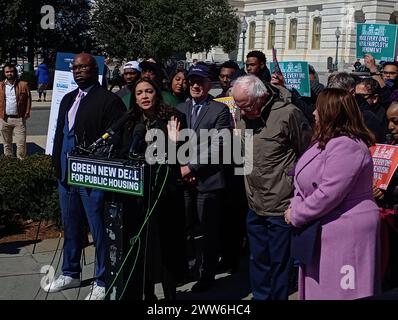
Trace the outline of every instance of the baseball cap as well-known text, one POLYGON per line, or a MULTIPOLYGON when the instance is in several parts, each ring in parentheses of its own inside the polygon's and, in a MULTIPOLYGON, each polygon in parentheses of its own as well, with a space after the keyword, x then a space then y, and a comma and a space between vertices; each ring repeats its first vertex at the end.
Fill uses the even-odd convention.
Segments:
POLYGON ((123 67, 123 70, 128 69, 134 69, 139 72, 142 72, 142 70, 137 61, 131 61, 127 62, 123 67))
POLYGON ((156 72, 160 72, 161 68, 158 64, 149 60, 144 60, 139 64, 142 70, 150 70, 156 72))
POLYGON ((199 64, 201 65, 197 65, 193 66, 189 69, 187 77, 193 76, 197 76, 205 78, 209 78, 210 76, 209 68, 205 65, 199 64))

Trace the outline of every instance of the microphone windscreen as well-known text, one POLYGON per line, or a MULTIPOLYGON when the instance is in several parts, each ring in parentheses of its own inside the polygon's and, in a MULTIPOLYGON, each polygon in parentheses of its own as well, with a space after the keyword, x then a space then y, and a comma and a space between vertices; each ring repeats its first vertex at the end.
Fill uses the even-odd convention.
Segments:
POLYGON ((132 113, 128 112, 126 112, 116 121, 114 123, 108 131, 115 132, 121 129, 132 117, 132 113))

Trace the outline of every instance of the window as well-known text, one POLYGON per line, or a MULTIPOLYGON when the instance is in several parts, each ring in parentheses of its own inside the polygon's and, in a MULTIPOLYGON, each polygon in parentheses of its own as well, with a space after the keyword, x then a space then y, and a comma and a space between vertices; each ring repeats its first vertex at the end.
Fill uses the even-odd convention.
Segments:
POLYGON ((276 25, 275 24, 275 20, 274 22, 273 20, 269 22, 268 35, 268 49, 271 50, 274 46, 275 48, 275 29, 276 25))
POLYGON ((320 49, 321 31, 321 18, 317 17, 313 19, 312 41, 312 49, 314 50, 318 50, 320 49))
POLYGON ((255 45, 255 38, 256 28, 256 24, 253 20, 253 22, 251 22, 249 26, 249 49, 254 49, 255 45))
POLYGON ((289 40, 289 44, 288 46, 289 50, 294 50, 296 49, 297 35, 297 20, 295 19, 291 19, 290 22, 290 31, 289 40))

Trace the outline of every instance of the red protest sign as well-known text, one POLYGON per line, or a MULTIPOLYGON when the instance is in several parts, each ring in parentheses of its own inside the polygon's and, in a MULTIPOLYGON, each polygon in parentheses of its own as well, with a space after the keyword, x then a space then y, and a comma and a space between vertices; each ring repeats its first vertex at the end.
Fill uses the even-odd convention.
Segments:
POLYGON ((375 186, 381 189, 386 190, 396 169, 398 165, 398 146, 382 144, 377 144, 369 148, 372 155, 374 167, 374 175, 373 182, 375 186))

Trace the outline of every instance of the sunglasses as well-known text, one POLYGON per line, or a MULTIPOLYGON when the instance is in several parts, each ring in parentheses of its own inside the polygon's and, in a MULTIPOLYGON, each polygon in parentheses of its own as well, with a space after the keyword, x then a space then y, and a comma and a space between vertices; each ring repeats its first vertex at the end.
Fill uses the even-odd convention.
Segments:
POLYGON ((195 84, 202 85, 203 85, 209 81, 205 78, 199 77, 192 77, 188 79, 188 84, 191 86, 195 84))

